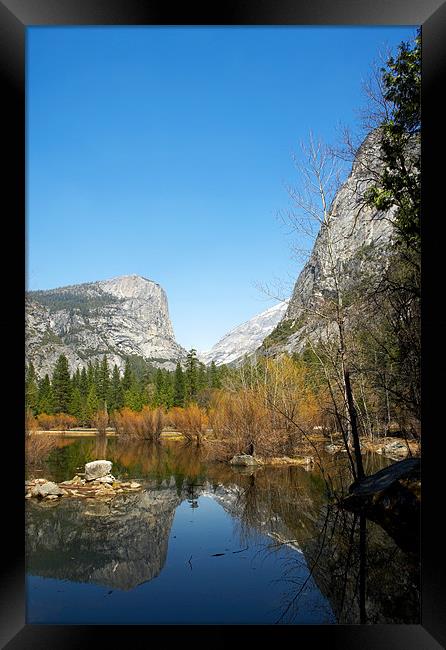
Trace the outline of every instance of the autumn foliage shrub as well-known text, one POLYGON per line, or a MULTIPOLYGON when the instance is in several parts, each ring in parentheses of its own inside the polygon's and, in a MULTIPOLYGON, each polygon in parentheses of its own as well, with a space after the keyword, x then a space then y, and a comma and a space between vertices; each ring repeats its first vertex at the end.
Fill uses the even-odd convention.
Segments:
POLYGON ((208 417, 206 411, 196 404, 193 403, 186 407, 175 407, 169 411, 169 418, 176 430, 182 433, 189 442, 195 441, 199 445, 202 443, 203 437, 208 427, 208 417))
POLYGON ((145 405, 141 411, 133 411, 128 408, 124 408, 120 411, 114 414, 113 419, 116 431, 120 435, 135 438, 157 440, 161 434, 164 424, 164 411, 160 408, 152 409, 145 405))
POLYGON ((30 433, 36 431, 38 428, 38 423, 31 410, 28 409, 25 414, 25 431, 26 433, 30 433))
POLYGON ((225 441, 231 454, 246 453, 252 454, 257 453, 267 446, 266 442, 271 436, 271 415, 265 403, 257 392, 251 389, 240 389, 234 392, 220 391, 215 394, 210 412, 210 421, 213 432, 217 439, 225 441))
POLYGON ((214 392, 209 417, 211 426, 216 438, 216 445, 220 450, 219 454, 228 456, 238 453, 248 453, 266 457, 276 455, 291 455, 297 453, 303 446, 305 436, 313 431, 313 427, 321 423, 323 418, 323 402, 322 395, 317 395, 311 385, 306 368, 288 357, 277 359, 263 359, 257 365, 241 368, 238 373, 224 389, 214 392))
POLYGON ((75 417, 68 414, 62 413, 51 415, 45 413, 41 413, 36 417, 38 429, 47 431, 51 430, 60 431, 65 431, 76 426, 79 423, 75 417))
POLYGON ((47 456, 49 452, 57 446, 57 441, 56 437, 39 433, 29 432, 25 436, 25 460, 27 467, 37 467, 47 456))
POLYGON ((109 423, 109 417, 106 409, 102 410, 98 410, 95 415, 93 419, 93 426, 97 429, 98 433, 103 435, 106 433, 106 429, 109 423))

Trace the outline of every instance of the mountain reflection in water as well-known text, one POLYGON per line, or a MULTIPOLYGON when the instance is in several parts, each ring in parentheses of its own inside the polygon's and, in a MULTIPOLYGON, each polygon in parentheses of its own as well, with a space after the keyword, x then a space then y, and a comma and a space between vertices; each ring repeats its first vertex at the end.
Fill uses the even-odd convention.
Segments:
POLYGON ((84 463, 100 457, 112 460, 114 476, 140 479, 144 487, 140 492, 120 495, 108 502, 90 499, 62 499, 59 503, 27 501, 26 514, 28 588, 28 622, 73 623, 409 623, 419 623, 419 575, 418 558, 402 551, 378 525, 328 505, 324 481, 318 470, 307 472, 302 467, 281 467, 238 470, 224 464, 207 462, 202 451, 176 443, 157 445, 121 445, 117 439, 64 439, 45 461, 43 475, 58 482, 72 477, 84 463))

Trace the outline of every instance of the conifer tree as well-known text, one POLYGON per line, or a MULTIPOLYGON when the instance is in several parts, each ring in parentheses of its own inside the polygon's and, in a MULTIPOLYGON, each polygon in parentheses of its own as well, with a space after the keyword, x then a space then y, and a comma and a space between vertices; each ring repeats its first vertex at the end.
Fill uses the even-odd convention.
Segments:
POLYGON ((83 420, 84 410, 84 401, 81 394, 79 387, 76 386, 72 392, 72 394, 70 402, 69 413, 75 417, 81 424, 83 420))
POLYGON ((88 380, 87 372, 85 368, 86 367, 83 367, 80 374, 79 385, 80 392, 83 399, 85 401, 88 394, 89 387, 88 380))
POLYGON ((162 371, 159 367, 156 372, 155 379, 155 390, 154 401, 156 406, 160 406, 163 405, 165 398, 165 381, 164 376, 162 371))
POLYGON ((100 364, 99 359, 95 359, 93 366, 93 381, 95 385, 96 390, 96 394, 98 391, 99 380, 100 372, 100 364))
POLYGON ((108 361, 106 354, 104 355, 98 371, 97 393, 101 408, 104 408, 108 395, 110 381, 108 361))
POLYGON ((56 413, 63 412, 68 413, 71 397, 71 382, 67 356, 61 354, 58 359, 53 374, 52 385, 54 404, 54 410, 56 413))
POLYGON ((127 391, 124 392, 124 406, 132 410, 137 411, 141 411, 144 405, 144 397, 141 389, 138 383, 135 380, 127 391))
POLYGON ((199 362, 197 364, 197 395, 203 390, 206 388, 207 384, 207 376, 206 367, 203 363, 199 362))
POLYGON ((30 410, 34 416, 37 414, 38 404, 38 389, 37 378, 33 364, 29 363, 28 367, 26 368, 25 379, 25 406, 27 411, 30 410))
POLYGON ((90 388, 88 393, 86 402, 85 413, 86 419, 89 423, 91 425, 94 419, 99 407, 99 401, 97 396, 96 387, 94 383, 93 383, 90 388))
POLYGON ((185 379, 183 371, 179 362, 177 362, 174 378, 173 399, 173 405, 179 407, 184 407, 185 403, 185 379))
POLYGON ((108 404, 110 412, 123 408, 124 404, 124 392, 121 384, 121 380, 119 371, 118 366, 114 364, 109 390, 108 404))
POLYGON ((131 387, 134 381, 134 376, 130 363, 128 359, 127 358, 125 362, 125 366, 124 375, 122 381, 122 387, 124 391, 124 392, 130 390, 131 387))
POLYGON ((45 374, 44 378, 39 382, 38 395, 37 409, 39 413, 53 414, 54 410, 54 404, 52 388, 48 374, 45 374))
POLYGON ((86 395, 88 395, 88 393, 95 382, 94 373, 94 368, 92 363, 89 359, 86 372, 87 376, 87 390, 86 395))
POLYGON ((73 373, 71 381, 71 386, 72 392, 76 389, 74 388, 79 388, 80 384, 80 371, 78 367, 74 373, 73 373))
POLYGON ((195 400, 197 396, 198 388, 198 361, 197 354, 195 349, 191 349, 187 355, 186 362, 185 376, 186 394, 186 402, 190 402, 195 400))
POLYGON ((209 386, 213 389, 217 389, 221 387, 221 383, 218 370, 214 361, 212 361, 209 367, 209 386))

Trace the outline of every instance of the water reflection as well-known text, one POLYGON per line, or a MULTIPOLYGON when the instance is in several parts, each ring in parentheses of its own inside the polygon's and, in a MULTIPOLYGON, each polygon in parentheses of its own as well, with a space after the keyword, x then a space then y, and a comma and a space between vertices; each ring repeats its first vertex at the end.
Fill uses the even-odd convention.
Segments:
MULTIPOLYGON (((326 484, 319 471, 305 472, 301 467, 236 468, 220 463, 207 463, 201 451, 175 443, 163 445, 121 445, 117 439, 79 439, 52 452, 46 463, 45 475, 58 481, 70 478, 85 462, 99 457, 112 459, 115 476, 143 479, 144 491, 118 496, 111 502, 66 499, 56 505, 28 503, 26 514, 28 573, 35 575, 129 591, 173 570, 165 560, 184 545, 181 562, 191 574, 199 569, 195 557, 225 558, 227 576, 232 575, 235 584, 241 579, 248 591, 252 573, 240 573, 243 560, 257 558, 280 594, 269 622, 284 623, 309 622, 370 623, 417 623, 419 619, 419 584, 418 557, 400 549, 380 526, 357 515, 341 511, 327 500, 326 484), (226 539, 220 529, 223 517, 213 510, 212 529, 205 529, 211 515, 201 511, 205 498, 218 504, 234 526, 234 538, 226 539), (172 525, 181 504, 191 513, 173 538, 172 525), (191 525, 196 532, 187 553, 184 538, 191 525), (324 601, 314 597, 319 590, 330 603, 330 614, 324 601), (321 607, 320 618, 315 610, 309 613, 309 601, 313 609, 321 607), (192 519, 194 511, 201 516, 192 519)), ((197 588, 202 596, 207 587, 200 584, 197 588)), ((327 459, 326 471, 330 472, 332 459, 327 459)), ((175 575, 176 584, 184 578, 175 575)))

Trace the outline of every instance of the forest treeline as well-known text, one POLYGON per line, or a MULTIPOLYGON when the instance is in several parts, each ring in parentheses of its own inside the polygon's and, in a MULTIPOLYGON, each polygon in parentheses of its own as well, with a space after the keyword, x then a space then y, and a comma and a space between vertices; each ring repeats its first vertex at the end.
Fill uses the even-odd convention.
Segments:
POLYGON ((106 355, 71 374, 67 357, 60 355, 51 375, 47 374, 39 381, 32 363, 28 364, 25 370, 26 398, 26 407, 28 414, 38 417, 40 423, 62 421, 64 416, 69 416, 80 426, 92 426, 98 411, 106 411, 110 414, 125 408, 139 413, 145 405, 152 408, 161 407, 166 410, 175 407, 184 407, 193 402, 204 407, 208 405, 210 392, 221 386, 222 379, 228 372, 225 366, 218 368, 213 362, 207 367, 199 361, 196 351, 192 349, 188 353, 184 364, 177 363, 175 371, 170 371, 154 367, 140 360, 127 359, 123 374, 116 364, 111 368, 106 355))

